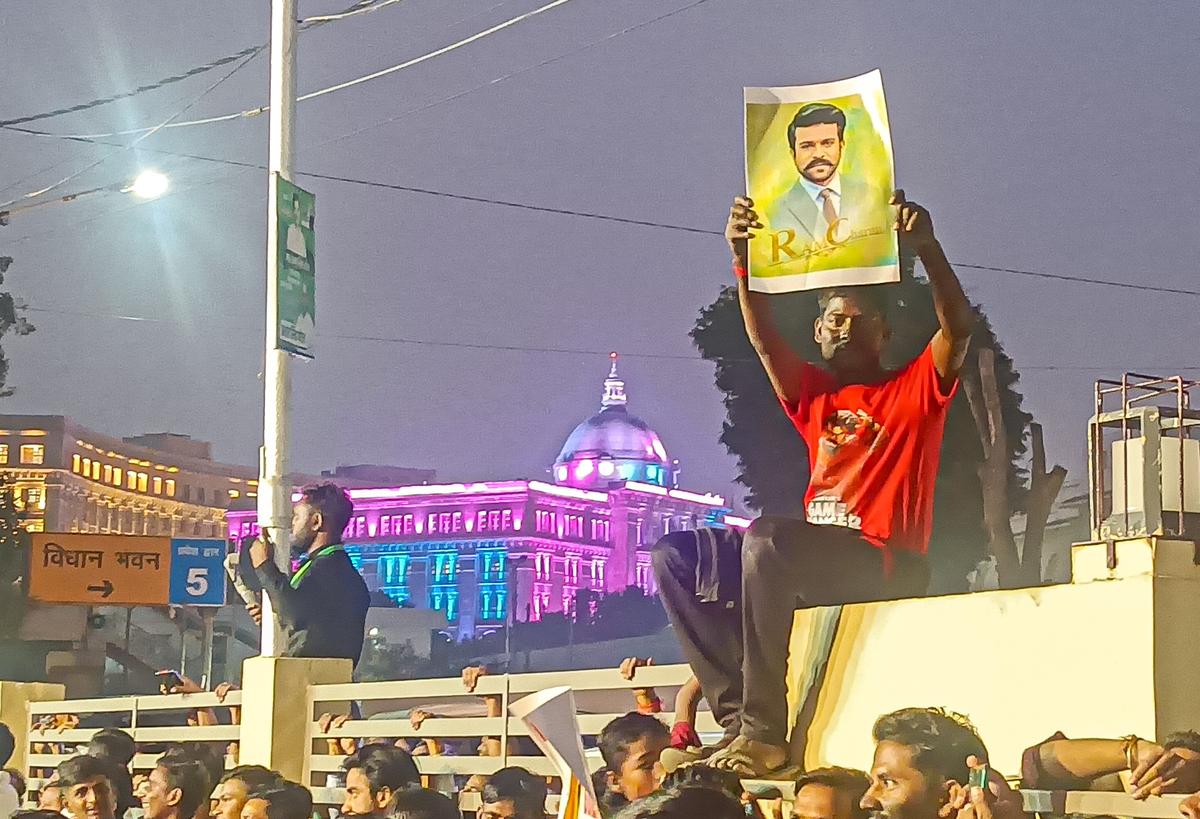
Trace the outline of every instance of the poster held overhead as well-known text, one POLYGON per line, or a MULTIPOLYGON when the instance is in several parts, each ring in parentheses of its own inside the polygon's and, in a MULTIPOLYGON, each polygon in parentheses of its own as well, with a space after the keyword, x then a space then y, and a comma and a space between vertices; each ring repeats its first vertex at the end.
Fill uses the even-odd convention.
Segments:
POLYGON ((893 155, 881 74, 876 70, 854 78, 816 85, 744 89, 747 191, 764 226, 749 244, 749 289, 773 293, 900 281, 897 238, 893 229, 894 209, 889 203, 894 189, 893 155))
POLYGON ((572 689, 564 686, 544 690, 525 697, 509 706, 510 713, 525 723, 532 738, 542 752, 552 761, 563 781, 563 789, 559 804, 558 819, 596 819, 600 816, 597 797, 593 789, 576 716, 577 711, 572 689))

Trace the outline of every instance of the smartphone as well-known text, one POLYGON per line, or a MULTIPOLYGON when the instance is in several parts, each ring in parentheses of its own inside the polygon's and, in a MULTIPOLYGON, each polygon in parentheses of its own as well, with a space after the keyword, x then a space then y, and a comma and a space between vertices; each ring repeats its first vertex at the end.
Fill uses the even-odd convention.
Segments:
POLYGON ((763 784, 756 784, 747 786, 747 791, 753 799, 760 800, 769 800, 782 799, 783 795, 779 788, 774 786, 763 784))
POLYGON ((177 671, 168 669, 155 672, 155 676, 159 678, 160 687, 166 691, 169 692, 182 683, 182 675, 177 671))
POLYGON ((987 765, 983 765, 971 769, 968 781, 968 788, 974 788, 987 789, 989 782, 989 769, 987 765))

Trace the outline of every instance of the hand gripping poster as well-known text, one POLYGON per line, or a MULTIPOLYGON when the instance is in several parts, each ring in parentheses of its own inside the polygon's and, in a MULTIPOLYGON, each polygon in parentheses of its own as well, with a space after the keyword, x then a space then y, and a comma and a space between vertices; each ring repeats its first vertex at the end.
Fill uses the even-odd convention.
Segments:
POLYGON ((816 85, 744 89, 747 191, 762 224, 749 244, 749 285, 752 290, 771 293, 900 281, 893 207, 889 204, 893 190, 893 154, 881 75, 878 70, 850 79, 816 85))

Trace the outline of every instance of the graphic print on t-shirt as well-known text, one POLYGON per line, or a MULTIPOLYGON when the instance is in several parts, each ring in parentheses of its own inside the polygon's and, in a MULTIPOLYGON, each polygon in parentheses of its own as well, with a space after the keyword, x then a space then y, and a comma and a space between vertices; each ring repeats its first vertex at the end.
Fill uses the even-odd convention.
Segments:
POLYGON ((855 411, 839 409, 828 415, 823 421, 810 483, 816 491, 807 506, 806 515, 810 523, 861 529, 862 523, 860 514, 849 506, 851 485, 858 475, 857 466, 871 453, 887 441, 888 431, 862 408, 855 411))
POLYGON ((805 496, 806 518, 811 524, 840 526, 860 531, 866 540, 889 550, 924 553, 928 545, 933 509, 933 498, 947 407, 956 389, 942 387, 929 345, 915 360, 877 382, 838 384, 830 374, 813 365, 805 365, 795 392, 799 400, 784 400, 784 408, 807 444, 811 477, 805 496))

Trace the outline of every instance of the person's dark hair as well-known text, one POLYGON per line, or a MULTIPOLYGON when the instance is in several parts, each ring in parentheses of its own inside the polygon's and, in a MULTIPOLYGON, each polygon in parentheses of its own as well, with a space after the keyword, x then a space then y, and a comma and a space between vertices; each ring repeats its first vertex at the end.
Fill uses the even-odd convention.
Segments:
POLYGON ((10 728, 5 723, 0 723, 0 766, 6 765, 15 751, 15 738, 10 728))
POLYGON ((846 125, 846 118, 843 111, 831 104, 818 102, 805 105, 800 108, 788 127, 787 134, 789 147, 794 156, 795 150, 795 133, 797 129, 820 124, 833 124, 837 126, 839 141, 844 141, 844 133, 846 125))
POLYGON ((136 744, 132 736, 123 730, 116 728, 104 728, 94 734, 87 747, 87 754, 100 758, 109 760, 121 766, 128 766, 136 753, 136 744))
POLYGON ((313 803, 310 791, 300 784, 281 779, 276 784, 251 790, 248 795, 248 799, 262 799, 268 803, 267 816, 271 819, 312 819, 313 803))
POLYGON ((225 760, 221 749, 216 746, 200 742, 185 742, 170 746, 158 759, 159 764, 166 762, 194 762, 200 764, 209 781, 210 789, 219 781, 224 771, 225 760))
POLYGON ((390 802, 387 812, 388 819, 461 819, 462 815, 456 802, 437 791, 424 788, 414 788, 397 793, 390 802))
POLYGON ((325 530, 339 537, 347 526, 353 513, 353 503, 346 491, 335 483, 309 484, 300 490, 302 501, 308 504, 321 513, 325 530))
POLYGON ((871 812, 861 808, 860 801, 870 785, 870 780, 867 774, 860 770, 832 766, 814 770, 800 775, 795 784, 794 793, 798 793, 804 786, 817 785, 828 787, 836 793, 849 799, 851 803, 851 818, 856 819, 866 819, 871 812))
POLYGON ((390 745, 380 744, 368 744, 343 760, 342 767, 346 773, 355 768, 361 769, 368 783, 372 795, 386 787, 394 791, 420 786, 420 774, 410 754, 402 749, 390 745))
POLYGON ((181 797, 177 807, 180 816, 189 819, 194 816, 198 808, 208 800, 213 788, 213 781, 205 766, 197 759, 160 760, 157 767, 163 769, 168 789, 173 790, 177 788, 181 791, 181 797))
POLYGON ((880 717, 873 729, 873 738, 876 743, 888 741, 908 747, 912 753, 914 767, 925 773, 933 773, 945 780, 954 780, 965 786, 970 778, 966 762, 967 757, 973 755, 986 762, 988 758, 987 749, 975 728, 966 716, 941 708, 905 708, 880 717))
POLYGON ((855 286, 828 288, 821 291, 818 296, 819 315, 823 316, 833 298, 845 298, 852 299, 863 311, 871 311, 886 320, 888 312, 886 297, 879 287, 869 286, 855 286))
POLYGON ((606 767, 613 772, 619 772, 627 756, 630 745, 644 738, 669 738, 670 732, 663 722, 652 716, 635 712, 630 712, 609 722, 602 730, 598 738, 597 743, 606 767))
POLYGON ((223 774, 218 781, 218 785, 233 780, 237 780, 244 783, 248 792, 277 785, 282 779, 279 774, 261 765, 243 765, 234 768, 223 774))
POLYGON ((27 785, 23 774, 14 768, 4 768, 3 771, 8 774, 10 782, 17 794, 19 800, 23 800, 27 791, 27 785))
POLYGON ((12 819, 63 819, 63 814, 55 811, 44 809, 29 809, 25 810, 20 810, 12 814, 12 819))
POLYGON ((706 788, 722 792, 740 800, 743 789, 740 777, 734 772, 715 768, 702 764, 679 766, 667 776, 661 785, 664 790, 692 787, 706 788))
POLYGON ((601 815, 605 819, 613 815, 629 803, 622 793, 611 788, 608 781, 609 771, 608 767, 601 767, 592 774, 592 784, 597 797, 601 815))
POLYGON ((57 784, 64 792, 77 785, 99 776, 105 778, 114 789, 115 799, 115 784, 111 781, 110 765, 107 761, 88 755, 80 755, 60 763, 57 769, 57 784))
POLYGON ((704 787, 684 787, 660 791, 630 804, 616 814, 616 819, 695 819, 700 816, 706 819, 745 819, 745 809, 739 800, 723 792, 704 787))
POLYGON ((1163 749, 1168 750, 1180 748, 1200 753, 1200 732, 1189 730, 1169 734, 1163 744, 1163 749))
POLYGON ((518 819, 539 819, 544 816, 547 788, 545 781, 523 768, 512 766, 501 769, 491 776, 482 791, 482 802, 486 804, 509 800, 513 802, 518 819))

